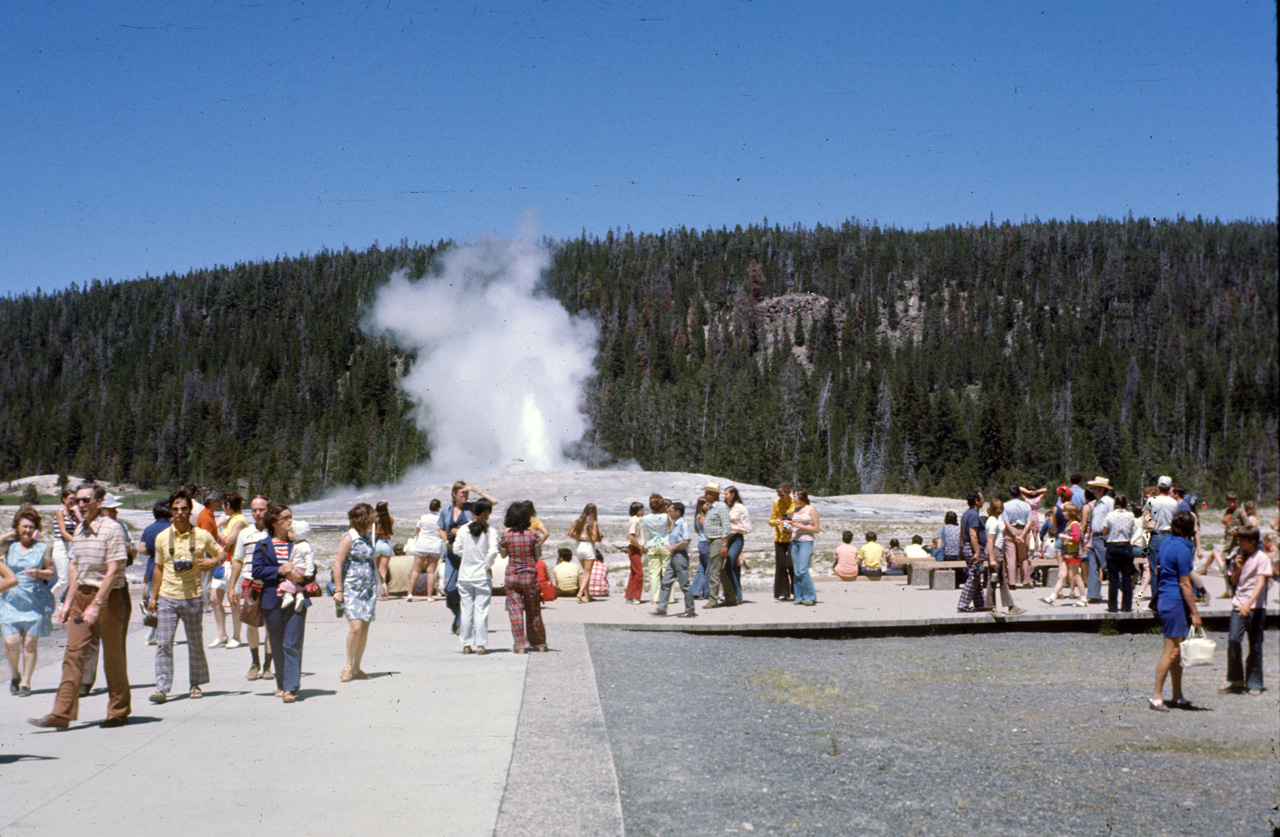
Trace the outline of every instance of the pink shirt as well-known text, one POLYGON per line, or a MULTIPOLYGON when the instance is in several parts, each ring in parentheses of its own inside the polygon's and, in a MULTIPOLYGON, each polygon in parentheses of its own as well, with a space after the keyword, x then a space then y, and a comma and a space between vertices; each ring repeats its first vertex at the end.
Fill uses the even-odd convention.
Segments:
POLYGON ((1257 549, 1244 563, 1239 576, 1235 594, 1232 600, 1232 607, 1236 609, 1242 608, 1253 595, 1256 588, 1260 584, 1265 585, 1254 604, 1254 608, 1265 608, 1267 591, 1265 586, 1272 574, 1270 556, 1261 549, 1257 549))
POLYGON ((858 549, 851 544, 840 543, 835 549, 835 572, 837 576, 849 578, 856 577, 858 573, 858 549))

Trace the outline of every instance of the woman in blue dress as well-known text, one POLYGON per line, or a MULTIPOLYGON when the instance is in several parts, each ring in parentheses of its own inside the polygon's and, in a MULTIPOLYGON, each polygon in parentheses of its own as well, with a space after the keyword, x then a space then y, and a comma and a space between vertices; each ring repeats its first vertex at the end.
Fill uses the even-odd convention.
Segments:
POLYGON ((380 584, 376 563, 373 532, 376 515, 373 507, 366 503, 360 503, 348 511, 350 528, 340 541, 334 566, 335 600, 342 602, 350 628, 346 643, 346 664, 340 675, 342 681, 371 679, 362 669, 361 664, 367 641, 370 623, 374 620, 380 584))
POLYGON ((1189 626, 1201 627, 1202 621, 1197 608, 1190 578, 1193 566, 1195 521, 1191 512, 1183 510, 1175 513, 1171 521, 1171 536, 1161 543, 1156 559, 1157 584, 1156 611, 1163 630, 1164 641, 1162 654, 1157 663, 1153 696, 1149 700, 1150 709, 1163 712, 1171 708, 1186 709, 1195 708, 1184 696, 1182 689, 1182 664, 1180 656, 1180 644, 1189 635, 1189 626), (1172 693, 1171 700, 1163 701, 1163 687, 1166 676, 1171 681, 1172 693))
POLYGON ((47 583, 55 574, 52 556, 45 543, 35 540, 41 526, 41 518, 34 508, 23 505, 13 519, 14 532, 6 537, 7 549, 5 564, 16 578, 16 586, 0 596, 0 621, 3 625, 5 649, 11 672, 10 693, 25 697, 31 695, 31 678, 37 663, 38 639, 51 633, 55 602, 47 583))

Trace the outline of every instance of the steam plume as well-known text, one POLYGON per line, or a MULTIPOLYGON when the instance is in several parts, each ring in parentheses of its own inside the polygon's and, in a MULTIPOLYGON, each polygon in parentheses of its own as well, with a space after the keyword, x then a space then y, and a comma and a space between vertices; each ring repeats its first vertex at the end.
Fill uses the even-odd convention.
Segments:
POLYGON ((495 473, 514 467, 536 470, 554 470, 572 466, 563 450, 583 437, 586 421, 579 408, 585 379, 592 373, 597 334, 595 323, 571 316, 558 302, 536 291, 538 280, 551 263, 548 250, 527 237, 504 241, 495 235, 444 252, 428 275, 415 283, 403 272, 396 273, 378 295, 364 326, 369 333, 386 336, 403 349, 417 351, 417 359, 400 384, 415 406, 414 420, 428 433, 433 449, 428 472, 450 480, 457 474, 495 473))

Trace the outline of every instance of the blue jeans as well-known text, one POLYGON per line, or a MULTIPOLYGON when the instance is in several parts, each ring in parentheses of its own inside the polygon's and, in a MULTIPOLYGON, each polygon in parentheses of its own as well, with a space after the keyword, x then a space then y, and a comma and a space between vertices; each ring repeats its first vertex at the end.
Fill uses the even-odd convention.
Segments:
POLYGON ((691 595, 695 598, 705 599, 709 592, 709 578, 708 574, 709 554, 709 545, 707 541, 698 541, 698 565, 691 584, 691 595))
POLYGON ((742 600, 741 569, 737 562, 744 546, 744 534, 730 534, 727 540, 726 574, 732 584, 733 590, 733 600, 740 603, 742 600))
POLYGON ((1264 688, 1263 677, 1263 644, 1265 620, 1265 609, 1256 605, 1250 612, 1248 617, 1242 617, 1237 609, 1233 609, 1230 619, 1227 652, 1227 680, 1234 683, 1243 681, 1247 689, 1260 691, 1264 688), (1249 648, 1247 657, 1242 660, 1243 645, 1247 638, 1249 648))
POLYGON ((794 597, 796 602, 812 601, 816 603, 816 590, 810 574, 810 563, 814 547, 814 541, 793 541, 791 543, 791 553, 794 576, 794 597))
POLYGON ((1093 535, 1087 557, 1089 568, 1089 572, 1086 595, 1089 600, 1097 600, 1102 598, 1101 585, 1102 569, 1106 564, 1106 544, 1103 536, 1099 533, 1093 535))
POLYGON ((306 620, 306 610, 299 612, 292 608, 278 607, 264 611, 265 625, 275 657, 275 676, 277 688, 286 691, 297 692, 300 686, 301 662, 306 620))

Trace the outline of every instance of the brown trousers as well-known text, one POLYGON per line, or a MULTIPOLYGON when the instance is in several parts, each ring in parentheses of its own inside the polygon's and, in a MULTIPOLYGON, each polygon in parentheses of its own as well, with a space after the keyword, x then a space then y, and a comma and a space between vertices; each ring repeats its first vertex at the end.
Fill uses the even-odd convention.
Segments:
POLYGON ((127 589, 117 588, 109 593, 94 624, 77 624, 77 620, 99 592, 98 588, 80 584, 74 592, 68 592, 72 597, 67 628, 67 643, 63 665, 63 672, 52 714, 53 719, 69 722, 78 718, 79 691, 91 641, 99 639, 109 694, 108 718, 126 718, 131 712, 131 696, 127 670, 126 638, 131 605, 127 589))

